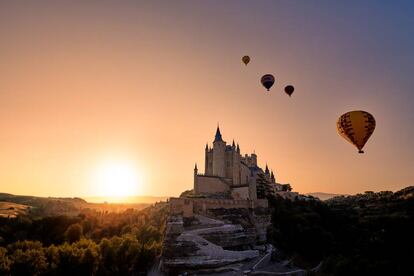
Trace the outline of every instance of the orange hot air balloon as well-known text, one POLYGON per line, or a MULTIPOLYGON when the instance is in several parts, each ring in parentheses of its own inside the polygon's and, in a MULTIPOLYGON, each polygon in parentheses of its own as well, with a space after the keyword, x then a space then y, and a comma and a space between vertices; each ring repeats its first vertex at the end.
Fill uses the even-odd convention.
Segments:
POLYGON ((359 153, 364 153, 363 148, 366 143, 374 131, 376 124, 375 118, 369 113, 365 111, 352 111, 341 115, 337 121, 337 129, 339 134, 345 139, 352 144, 357 147, 359 153))
POLYGON ((246 55, 242 57, 243 64, 244 63, 247 67, 247 65, 250 61, 250 57, 246 55))
POLYGON ((269 90, 273 85, 275 81, 275 80, 274 76, 270 74, 267 74, 262 76, 261 81, 262 85, 267 89, 268 92, 269 90))

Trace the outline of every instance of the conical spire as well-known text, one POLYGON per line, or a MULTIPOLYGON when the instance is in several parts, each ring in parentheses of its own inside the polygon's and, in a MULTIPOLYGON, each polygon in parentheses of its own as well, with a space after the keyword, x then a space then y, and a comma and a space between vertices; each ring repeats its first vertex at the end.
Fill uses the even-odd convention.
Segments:
POLYGON ((235 148, 235 143, 233 138, 232 147, 235 148))
POLYGON ((273 171, 271 171, 271 178, 274 182, 275 179, 273 171))
POLYGON ((268 166, 266 163, 265 174, 269 174, 269 171, 268 166))
POLYGON ((240 148, 238 142, 237 144, 237 148, 236 149, 239 154, 240 152, 240 148))
POLYGON ((197 163, 195 163, 194 171, 195 170, 197 170, 197 163))
POLYGON ((217 126, 216 135, 215 133, 215 138, 214 142, 220 141, 224 141, 222 139, 222 136, 220 132, 219 126, 217 126))
POLYGON ((206 150, 208 150, 208 143, 206 143, 205 151, 206 150))

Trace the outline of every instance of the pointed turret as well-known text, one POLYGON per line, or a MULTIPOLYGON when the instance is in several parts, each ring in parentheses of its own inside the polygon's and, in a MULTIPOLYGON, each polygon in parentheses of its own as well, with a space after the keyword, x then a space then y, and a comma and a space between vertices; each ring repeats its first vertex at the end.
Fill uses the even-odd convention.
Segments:
POLYGON ((237 145, 236 151, 239 153, 240 153, 240 148, 238 142, 237 145))
POLYGON ((217 126, 216 135, 215 133, 215 138, 214 142, 220 141, 224 141, 222 139, 222 136, 220 132, 219 126, 217 126))
POLYGON ((235 148, 235 143, 233 138, 232 147, 234 150, 235 148))
POLYGON ((217 130, 215 135, 215 139, 213 143, 213 152, 212 165, 213 169, 212 174, 216 176, 223 177, 225 177, 226 174, 225 169, 226 168, 225 164, 226 160, 225 161, 226 153, 226 143, 227 142, 223 141, 219 126, 217 126, 217 130))
POLYGON ((271 171, 271 179, 274 184, 275 182, 275 177, 273 171, 271 171))
POLYGON ((268 166, 266 163, 265 174, 268 175, 269 175, 269 171, 268 166))
POLYGON ((205 150, 208 151, 208 143, 206 143, 206 145, 205 150))
POLYGON ((195 163, 194 172, 194 191, 197 195, 198 191, 198 172, 197 163, 195 163))

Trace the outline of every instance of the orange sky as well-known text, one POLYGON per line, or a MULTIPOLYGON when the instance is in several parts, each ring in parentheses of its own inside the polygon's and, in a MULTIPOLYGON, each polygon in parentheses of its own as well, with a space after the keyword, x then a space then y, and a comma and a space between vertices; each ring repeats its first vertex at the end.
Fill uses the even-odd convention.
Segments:
MULTIPOLYGON (((378 10, 375 18, 359 26, 331 14, 330 5, 321 11, 305 3, 300 9, 285 2, 279 6, 265 0, 252 9, 247 2, 212 2, 194 4, 182 1, 175 4, 147 2, 115 4, 107 2, 71 2, 13 3, 0 2, 0 159, 0 192, 49 196, 91 196, 99 194, 91 183, 92 172, 104 160, 129 160, 142 175, 144 183, 138 190, 143 195, 179 195, 183 190, 192 188, 194 162, 204 169, 204 146, 213 140, 216 126, 219 121, 224 140, 239 142, 242 154, 256 151, 260 166, 267 162, 275 172, 277 182, 289 183, 299 192, 357 193, 367 190, 396 190, 414 183, 414 164, 412 96, 408 92, 413 80, 405 76, 406 68, 412 68, 412 60, 395 57, 395 53, 410 56, 397 40, 406 38, 396 33, 378 10), (336 118, 348 110, 364 109, 376 116, 377 128, 361 155, 336 133, 336 118), (259 85, 260 75, 274 73, 277 82, 269 94, 259 85), (291 99, 280 91, 289 82, 297 89, 291 99), (246 68, 239 59, 247 53, 253 59, 246 68), (379 32, 376 21, 386 25, 379 32), (391 37, 396 44, 385 44, 391 37)), ((352 15, 362 20, 363 10, 352 15)))

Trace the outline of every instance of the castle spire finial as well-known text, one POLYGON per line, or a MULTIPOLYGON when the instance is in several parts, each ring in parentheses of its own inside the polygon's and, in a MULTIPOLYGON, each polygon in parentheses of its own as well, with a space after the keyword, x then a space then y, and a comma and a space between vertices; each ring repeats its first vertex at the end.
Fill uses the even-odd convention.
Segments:
POLYGON ((232 147, 235 148, 235 142, 233 138, 232 147))
POLYGON ((197 171, 198 170, 197 167, 197 163, 195 163, 195 165, 194 170, 197 171))
POLYGON ((265 174, 269 174, 269 171, 267 163, 266 162, 265 173, 265 174))
POLYGON ((215 138, 214 142, 220 141, 224 141, 222 139, 222 136, 220 132, 219 126, 218 124, 215 136, 215 138))

